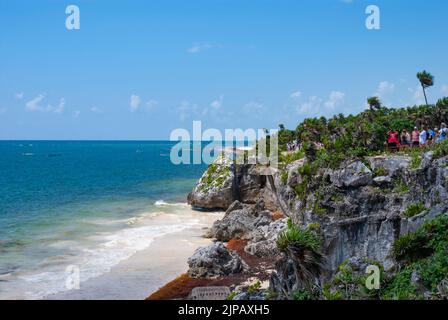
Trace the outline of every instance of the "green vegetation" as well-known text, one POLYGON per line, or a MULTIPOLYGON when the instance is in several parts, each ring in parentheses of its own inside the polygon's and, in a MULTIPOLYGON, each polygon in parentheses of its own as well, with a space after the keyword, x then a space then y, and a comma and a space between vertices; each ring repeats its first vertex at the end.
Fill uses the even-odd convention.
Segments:
POLYGON ((209 166, 200 181, 201 186, 200 189, 202 191, 208 190, 212 187, 222 187, 225 182, 228 178, 230 174, 230 170, 228 166, 221 164, 217 163, 216 159, 215 162, 209 165, 209 166))
POLYGON ((422 158, 420 152, 414 152, 413 151, 410 165, 411 169, 415 169, 414 170, 419 168, 421 164, 422 160, 422 158))
POLYGON ((297 151, 286 153, 286 151, 283 155, 283 152, 279 157, 279 162, 283 163, 286 165, 298 160, 302 159, 305 155, 304 151, 303 150, 299 150, 297 151))
POLYGON ((403 214, 404 214, 405 217, 409 218, 421 213, 427 209, 423 203, 418 203, 416 204, 412 204, 407 207, 403 214))
POLYGON ((231 294, 227 296, 226 299, 227 300, 232 300, 236 297, 237 293, 234 291, 230 293, 231 294))
POLYGON ((383 167, 380 167, 376 168, 373 172, 373 177, 387 176, 388 175, 388 171, 383 167))
POLYGON ((289 246, 299 247, 310 250, 315 251, 319 251, 321 244, 321 239, 312 231, 308 228, 302 228, 294 224, 290 218, 287 224, 287 229, 285 230, 278 236, 277 243, 278 248, 282 251, 286 251, 289 246))
POLYGON ((396 194, 402 195, 410 192, 410 189, 408 185, 401 179, 398 179, 394 180, 394 185, 392 191, 394 193, 398 193, 396 194))
POLYGON ((381 102, 379 98, 375 96, 373 97, 369 97, 367 100, 367 102, 369 106, 371 111, 377 110, 381 108, 381 102))
POLYGON ((256 282, 252 284, 248 287, 247 292, 252 295, 253 294, 257 292, 261 287, 261 283, 260 281, 256 281, 256 282))
MULTIPOLYGON (((289 218, 286 230, 285 230, 278 236, 277 245, 280 251, 285 255, 277 262, 278 272, 288 273, 292 262, 294 271, 294 275, 299 285, 300 285, 309 292, 313 292, 313 286, 315 279, 319 278, 323 267, 323 256, 321 252, 321 238, 314 232, 308 229, 302 228, 296 225, 289 218)), ((291 299, 298 296, 296 290, 292 291, 289 287, 285 289, 291 299)), ((303 297, 302 293, 299 297, 303 297)))
MULTIPOLYGON (((345 116, 340 114, 328 119, 323 117, 319 118, 309 118, 300 123, 294 131, 284 130, 279 131, 279 138, 280 150, 286 150, 286 143, 298 138, 302 144, 302 152, 290 154, 280 157, 280 162, 287 164, 306 155, 309 163, 319 168, 337 168, 343 160, 354 157, 361 158, 388 152, 386 142, 387 132, 391 129, 401 132, 406 129, 409 133, 416 126, 426 125, 430 127, 439 127, 442 122, 448 123, 448 97, 439 99, 436 105, 426 105, 403 108, 388 108, 380 105, 380 107, 371 99, 372 108, 357 115, 351 115, 345 116)), ((425 148, 406 148, 400 153, 414 155, 412 164, 415 168, 419 163, 417 156, 426 151, 434 150, 436 157, 448 155, 448 142, 432 144, 425 148)))
POLYGON ((389 280, 382 293, 382 298, 387 299, 423 299, 423 292, 427 290, 434 298, 440 298, 439 285, 448 278, 448 257, 447 253, 448 245, 448 214, 441 214, 436 218, 427 222, 420 228, 416 231, 401 237, 394 243, 393 252, 395 257, 402 265, 402 269, 389 280), (412 281, 412 273, 419 275, 420 280, 418 284, 412 281))

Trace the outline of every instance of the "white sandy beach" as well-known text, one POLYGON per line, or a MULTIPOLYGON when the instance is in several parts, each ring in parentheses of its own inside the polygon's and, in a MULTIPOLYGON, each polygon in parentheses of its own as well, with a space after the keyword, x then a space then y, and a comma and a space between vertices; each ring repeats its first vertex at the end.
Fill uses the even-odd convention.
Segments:
POLYGON ((63 300, 94 299, 98 300, 111 299, 141 300, 145 298, 162 286, 188 270, 187 260, 198 247, 209 244, 210 240, 202 237, 207 227, 211 226, 214 221, 222 217, 221 213, 194 212, 194 217, 199 220, 198 224, 180 231, 156 238, 149 247, 138 252, 128 259, 113 267, 110 272, 81 283, 79 290, 72 290, 45 297, 50 300, 63 300))

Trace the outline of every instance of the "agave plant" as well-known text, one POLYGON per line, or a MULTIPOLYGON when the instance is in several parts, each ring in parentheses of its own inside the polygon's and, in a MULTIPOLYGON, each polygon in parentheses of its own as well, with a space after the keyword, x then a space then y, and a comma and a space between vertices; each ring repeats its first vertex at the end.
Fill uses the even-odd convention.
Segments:
POLYGON ((285 279, 292 273, 294 280, 293 286, 285 289, 284 292, 287 296, 291 296, 294 290, 305 288, 311 292, 314 284, 319 277, 323 269, 324 257, 320 250, 321 244, 320 239, 316 234, 309 230, 296 225, 289 219, 287 229, 280 234, 277 241, 277 245, 279 249, 284 255, 277 263, 277 269, 285 279))

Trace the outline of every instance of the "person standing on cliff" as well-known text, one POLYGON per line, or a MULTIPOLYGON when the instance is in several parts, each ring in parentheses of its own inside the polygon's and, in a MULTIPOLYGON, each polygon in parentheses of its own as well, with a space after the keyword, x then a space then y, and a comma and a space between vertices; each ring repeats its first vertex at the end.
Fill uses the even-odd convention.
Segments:
POLYGON ((414 147, 418 147, 419 145, 419 137, 420 133, 417 128, 418 127, 414 127, 414 131, 413 129, 411 137, 412 139, 412 146, 414 147))

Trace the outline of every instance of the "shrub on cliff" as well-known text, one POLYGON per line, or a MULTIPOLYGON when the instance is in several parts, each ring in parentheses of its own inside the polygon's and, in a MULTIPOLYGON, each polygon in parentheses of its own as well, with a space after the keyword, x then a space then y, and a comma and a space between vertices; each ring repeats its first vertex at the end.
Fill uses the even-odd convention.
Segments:
POLYGON ((393 251, 394 257, 402 264, 402 269, 390 279, 382 293, 382 298, 387 299, 407 299, 440 298, 441 292, 441 285, 448 277, 448 214, 442 214, 436 218, 427 222, 420 228, 416 231, 401 237, 394 244, 393 251))
POLYGON ((281 274, 288 274, 292 267, 294 281, 292 286, 284 289, 284 293, 291 298, 298 292, 296 291, 305 289, 309 292, 313 291, 312 287, 319 277, 323 267, 324 256, 321 252, 321 239, 316 233, 308 229, 303 228, 296 225, 289 219, 287 229, 280 234, 277 240, 277 245, 279 249, 285 256, 277 262, 277 270, 282 270, 281 274))

